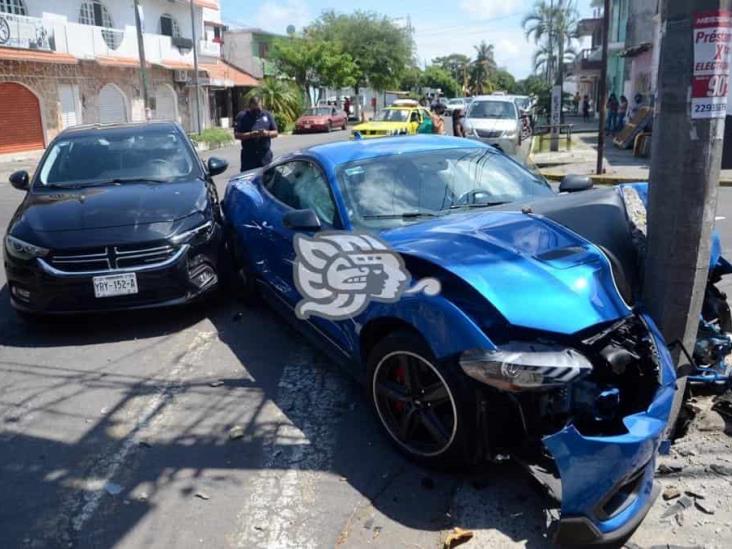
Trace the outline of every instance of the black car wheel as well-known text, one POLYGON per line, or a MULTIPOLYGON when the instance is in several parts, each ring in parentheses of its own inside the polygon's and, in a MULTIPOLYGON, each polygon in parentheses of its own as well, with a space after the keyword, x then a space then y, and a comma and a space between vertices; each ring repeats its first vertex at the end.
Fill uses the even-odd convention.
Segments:
POLYGON ((416 335, 408 333, 397 333, 389 336, 376 345, 369 355, 370 397, 380 420, 388 435, 408 457, 429 465, 454 465, 468 461, 473 453, 470 433, 474 435, 475 399, 464 381, 464 376, 455 370, 456 365, 438 362, 427 345, 416 335))

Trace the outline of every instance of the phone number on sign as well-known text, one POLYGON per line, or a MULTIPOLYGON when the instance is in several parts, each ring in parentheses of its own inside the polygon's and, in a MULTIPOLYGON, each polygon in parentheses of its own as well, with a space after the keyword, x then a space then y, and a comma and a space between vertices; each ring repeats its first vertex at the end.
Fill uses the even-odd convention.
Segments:
POLYGON ((727 102, 713 102, 708 100, 704 101, 694 100, 692 107, 692 118, 720 118, 725 116, 727 111, 727 102))

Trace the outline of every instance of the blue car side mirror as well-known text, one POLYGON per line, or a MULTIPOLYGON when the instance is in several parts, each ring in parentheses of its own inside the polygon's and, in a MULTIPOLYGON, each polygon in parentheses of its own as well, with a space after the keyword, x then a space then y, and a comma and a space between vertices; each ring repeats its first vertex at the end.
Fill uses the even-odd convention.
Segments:
POLYGON ((559 188, 559 192, 577 192, 591 189, 594 185, 591 178, 583 175, 569 174, 564 177, 561 182, 559 188))
POLYGON ((283 223, 285 227, 294 231, 317 231, 321 229, 321 225, 320 220, 315 212, 311 209, 302 209, 300 210, 294 210, 287 213, 283 216, 283 223))

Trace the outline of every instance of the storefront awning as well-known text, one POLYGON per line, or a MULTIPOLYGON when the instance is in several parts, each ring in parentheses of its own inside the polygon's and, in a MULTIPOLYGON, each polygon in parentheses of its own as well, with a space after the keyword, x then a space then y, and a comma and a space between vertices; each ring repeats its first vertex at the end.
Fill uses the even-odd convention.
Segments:
POLYGON ((157 65, 163 68, 173 70, 193 70, 193 63, 187 63, 183 61, 171 60, 164 60, 157 65))
POLYGON ((6 60, 30 62, 48 63, 57 64, 78 64, 78 59, 72 55, 50 51, 9 48, 4 48, 0 47, 0 60, 6 60))
POLYGON ((104 56, 98 56, 93 60, 101 66, 110 67, 137 68, 139 68, 140 64, 139 58, 118 57, 104 56))
POLYGON ((209 76, 209 81, 206 85, 224 87, 255 87, 259 85, 259 81, 247 72, 243 71, 232 65, 223 61, 219 61, 215 63, 203 63, 199 64, 199 69, 206 72, 209 76))

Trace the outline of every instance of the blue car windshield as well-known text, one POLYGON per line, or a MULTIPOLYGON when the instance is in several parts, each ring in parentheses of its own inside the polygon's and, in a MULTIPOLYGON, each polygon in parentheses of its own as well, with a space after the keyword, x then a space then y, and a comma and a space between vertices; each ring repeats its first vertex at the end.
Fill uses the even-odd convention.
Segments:
POLYGON ((115 182, 148 180, 153 181, 163 180, 168 181, 189 177, 198 169, 193 153, 180 134, 176 130, 166 129, 142 131, 131 129, 103 131, 91 134, 72 135, 60 138, 53 144, 38 172, 37 187, 47 186, 60 187, 90 186, 115 182))
POLYGON ((459 213, 473 208, 488 207, 543 196, 550 196, 554 193, 544 179, 535 175, 508 157, 490 148, 458 148, 409 153, 356 161, 344 164, 336 172, 351 222, 354 227, 367 230, 391 227, 419 221, 429 217, 459 213))

